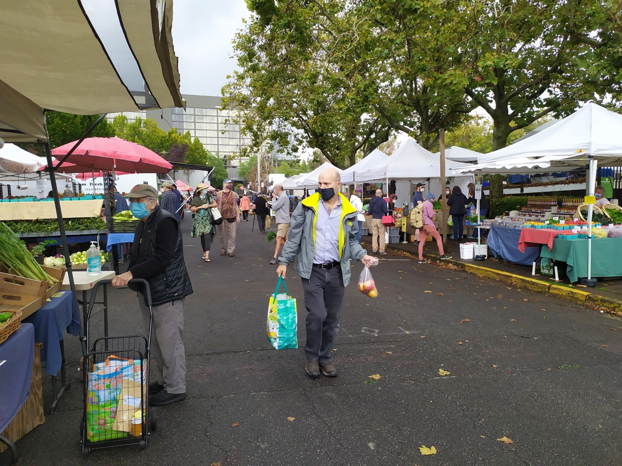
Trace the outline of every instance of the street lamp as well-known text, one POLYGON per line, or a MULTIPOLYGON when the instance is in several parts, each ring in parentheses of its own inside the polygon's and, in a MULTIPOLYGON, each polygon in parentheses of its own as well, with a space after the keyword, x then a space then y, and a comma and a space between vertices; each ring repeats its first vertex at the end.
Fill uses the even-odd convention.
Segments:
POLYGON ((217 149, 218 157, 222 157, 221 156, 219 149, 220 132, 219 129, 219 110, 223 109, 222 108, 221 106, 215 106, 215 108, 217 112, 217 149))

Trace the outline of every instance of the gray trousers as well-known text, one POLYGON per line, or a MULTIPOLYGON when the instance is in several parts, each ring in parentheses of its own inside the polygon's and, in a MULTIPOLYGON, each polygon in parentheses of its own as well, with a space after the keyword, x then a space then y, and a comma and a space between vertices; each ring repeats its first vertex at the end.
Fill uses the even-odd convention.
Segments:
POLYGON ((223 222, 219 226, 220 242, 220 246, 221 254, 227 253, 228 254, 233 254, 235 249, 236 233, 237 224, 235 221, 231 223, 223 219, 223 222))
MULTIPOLYGON (((151 342, 151 353, 156 362, 156 379, 159 384, 164 385, 167 393, 174 394, 186 393, 186 371, 185 350, 183 341, 184 311, 184 299, 152 307, 153 317, 154 317, 151 342)), ((145 305, 143 296, 139 294, 139 304, 142 312, 145 328, 148 332, 149 318, 149 308, 145 305)))
POLYGON ((306 356, 310 359, 317 359, 323 363, 329 362, 332 356, 331 352, 339 330, 339 323, 345 289, 340 265, 329 270, 313 267, 310 279, 302 279, 304 294, 305 306, 308 312, 306 319, 306 327, 307 339, 305 347, 306 356))

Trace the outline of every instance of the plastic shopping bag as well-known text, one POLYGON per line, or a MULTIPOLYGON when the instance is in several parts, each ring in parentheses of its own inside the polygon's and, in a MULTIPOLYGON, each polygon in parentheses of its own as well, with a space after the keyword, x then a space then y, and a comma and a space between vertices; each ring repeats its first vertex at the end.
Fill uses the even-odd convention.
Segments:
POLYGON ((276 349, 297 348, 297 315, 296 300, 289 295, 283 278, 280 276, 274 294, 270 297, 267 321, 267 334, 271 344, 276 349), (285 293, 277 293, 282 283, 285 293))
MULTIPOLYGON (((365 266, 362 271, 359 277, 358 284, 358 289, 364 294, 370 297, 370 298, 374 298, 378 296, 378 291, 377 289, 369 267, 365 266)), ((378 259, 371 265, 374 266, 378 264, 378 259)))

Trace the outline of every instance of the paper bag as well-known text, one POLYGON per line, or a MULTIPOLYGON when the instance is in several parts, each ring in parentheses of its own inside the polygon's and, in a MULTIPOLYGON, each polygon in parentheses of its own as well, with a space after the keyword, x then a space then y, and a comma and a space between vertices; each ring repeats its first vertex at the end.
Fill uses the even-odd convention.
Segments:
POLYGON ((142 403, 141 384, 124 378, 118 402, 115 420, 113 427, 114 430, 119 431, 129 432, 131 424, 130 421, 134 414, 142 408, 142 403))

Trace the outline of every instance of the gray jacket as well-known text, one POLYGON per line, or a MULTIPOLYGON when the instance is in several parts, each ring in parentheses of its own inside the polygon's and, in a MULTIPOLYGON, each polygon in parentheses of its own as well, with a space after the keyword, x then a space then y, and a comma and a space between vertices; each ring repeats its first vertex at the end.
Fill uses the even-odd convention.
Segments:
POLYGON ((282 223, 291 223, 290 214, 290 202, 288 196, 283 190, 274 202, 273 200, 272 206, 277 224, 282 223))
MULTIPOLYGON (((302 278, 309 279, 311 275, 315 249, 315 216, 320 200, 320 194, 316 193, 300 202, 292 215, 291 227, 288 234, 288 238, 283 248, 279 261, 280 265, 287 265, 296 259, 296 271, 302 278)), ((343 195, 339 194, 342 202, 342 222, 340 226, 339 243, 340 263, 344 285, 347 286, 351 277, 350 260, 354 259, 359 261, 367 254, 366 250, 361 247, 356 238, 356 234, 358 230, 357 211, 343 195)))

